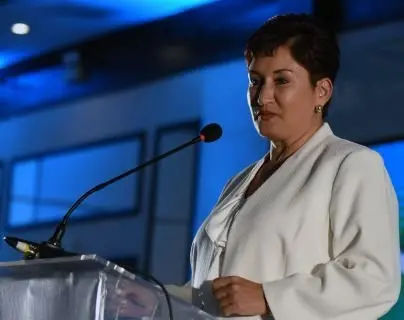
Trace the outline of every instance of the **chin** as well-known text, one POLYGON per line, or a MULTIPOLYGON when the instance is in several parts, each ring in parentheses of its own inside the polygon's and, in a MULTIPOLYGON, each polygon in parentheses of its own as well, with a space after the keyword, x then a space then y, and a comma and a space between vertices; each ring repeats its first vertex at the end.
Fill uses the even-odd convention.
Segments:
POLYGON ((279 128, 274 124, 270 124, 266 122, 261 122, 259 121, 254 124, 259 135, 270 140, 284 140, 281 138, 285 135, 282 134, 282 130, 279 128))

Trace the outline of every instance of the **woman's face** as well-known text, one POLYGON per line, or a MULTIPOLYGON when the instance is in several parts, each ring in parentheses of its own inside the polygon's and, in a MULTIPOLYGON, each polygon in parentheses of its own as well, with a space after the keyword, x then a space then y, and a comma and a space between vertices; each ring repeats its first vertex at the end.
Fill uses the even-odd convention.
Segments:
POLYGON ((314 112, 315 106, 319 105, 324 106, 331 96, 332 92, 332 82, 328 79, 321 79, 314 88, 311 84, 308 71, 294 60, 287 46, 282 46, 277 49, 272 56, 265 56, 254 58, 249 65, 249 81, 248 100, 254 121, 255 126, 259 134, 272 140, 285 142, 289 140, 297 139, 322 123, 322 114, 314 112), (257 114, 254 114, 254 110, 257 110, 257 114))

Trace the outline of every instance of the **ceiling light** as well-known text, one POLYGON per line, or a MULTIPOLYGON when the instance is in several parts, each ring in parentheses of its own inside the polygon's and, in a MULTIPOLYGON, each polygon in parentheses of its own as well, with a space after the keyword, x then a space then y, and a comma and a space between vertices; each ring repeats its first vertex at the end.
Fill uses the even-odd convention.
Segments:
POLYGON ((29 25, 28 25, 24 23, 16 23, 12 25, 11 29, 14 34, 21 35, 25 35, 29 33, 30 29, 29 25))

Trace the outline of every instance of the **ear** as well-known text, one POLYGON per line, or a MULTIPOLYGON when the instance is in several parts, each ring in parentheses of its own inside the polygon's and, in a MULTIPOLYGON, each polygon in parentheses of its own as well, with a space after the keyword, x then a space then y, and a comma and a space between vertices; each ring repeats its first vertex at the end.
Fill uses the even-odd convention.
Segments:
POLYGON ((333 93, 333 86, 332 81, 328 78, 324 78, 318 81, 315 89, 316 99, 316 105, 320 105, 323 106, 330 100, 333 93))

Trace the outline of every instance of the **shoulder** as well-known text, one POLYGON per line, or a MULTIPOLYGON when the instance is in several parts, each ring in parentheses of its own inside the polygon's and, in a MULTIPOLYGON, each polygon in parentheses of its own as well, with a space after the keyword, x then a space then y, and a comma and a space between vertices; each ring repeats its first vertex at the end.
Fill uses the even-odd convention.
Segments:
POLYGON ((384 168, 384 163, 383 159, 380 154, 366 146, 356 143, 352 141, 340 138, 336 136, 331 136, 325 143, 324 148, 324 152, 328 158, 337 160, 341 166, 347 167, 348 166, 361 167, 361 172, 364 168, 371 167, 380 167, 384 168))
POLYGON ((327 158, 336 160, 338 164, 337 177, 343 177, 351 181, 352 181, 356 178, 360 178, 362 180, 369 180, 373 178, 386 179, 387 177, 387 183, 390 180, 382 157, 379 153, 373 150, 368 147, 348 140, 333 136, 327 142, 324 152, 327 154, 327 158))

